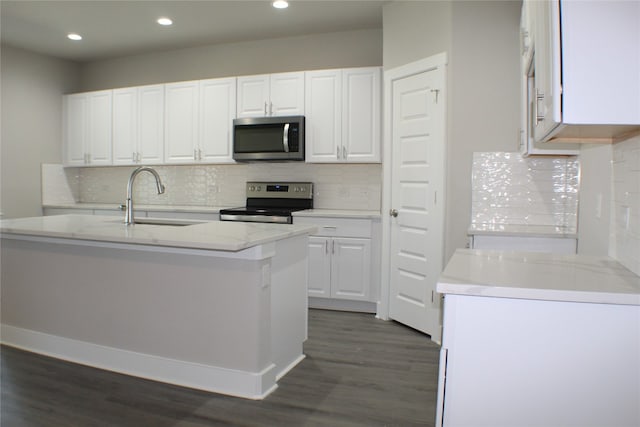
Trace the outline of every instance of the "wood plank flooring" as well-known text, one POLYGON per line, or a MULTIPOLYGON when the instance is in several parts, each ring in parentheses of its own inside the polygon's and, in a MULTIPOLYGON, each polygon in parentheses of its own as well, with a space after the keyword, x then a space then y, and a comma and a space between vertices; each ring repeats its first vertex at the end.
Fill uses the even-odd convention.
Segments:
POLYGON ((70 363, 3 346, 1 350, 1 403, 0 422, 3 427, 112 426, 161 427, 230 426, 398 426, 430 426, 434 425, 439 347, 426 336, 397 323, 377 320, 370 314, 317 310, 309 310, 309 338, 305 345, 306 359, 279 381, 279 389, 262 401, 254 401, 214 394, 140 379, 70 363))

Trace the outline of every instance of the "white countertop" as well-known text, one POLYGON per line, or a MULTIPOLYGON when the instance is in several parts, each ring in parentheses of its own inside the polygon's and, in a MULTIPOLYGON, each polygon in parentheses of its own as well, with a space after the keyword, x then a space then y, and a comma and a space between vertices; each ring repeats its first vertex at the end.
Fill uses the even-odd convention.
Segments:
POLYGON ((541 237, 564 238, 577 238, 577 232, 564 227, 545 225, 523 225, 501 224, 491 224, 483 223, 481 224, 471 224, 468 230, 468 235, 510 236, 519 237, 541 237))
MULTIPOLYGON (((135 204, 135 211, 177 212, 200 213, 218 213, 222 209, 229 208, 229 206, 218 207, 204 206, 178 205, 155 205, 135 204)), ((71 209, 111 210, 122 210, 121 205, 113 203, 73 203, 69 204, 44 204, 42 208, 71 209)))
POLYGON ((226 222, 214 221, 185 226, 176 226, 137 224, 128 226, 123 223, 122 219, 111 216, 89 215, 58 215, 38 217, 13 219, 0 221, 0 231, 3 235, 10 234, 95 241, 209 250, 238 251, 251 247, 299 235, 309 234, 315 231, 315 227, 306 225, 284 224, 270 224, 239 222, 226 222))
POLYGON ((293 212, 294 217, 324 217, 347 218, 375 219, 379 219, 381 216, 380 211, 368 210, 353 210, 331 209, 309 209, 293 212))
MULTIPOLYGON (((309 209, 305 210, 293 212, 293 216, 308 217, 325 217, 348 218, 377 219, 380 218, 380 211, 370 210, 353 210, 331 209, 309 209)), ((196 213, 212 213, 217 214, 222 209, 238 206, 224 206, 220 207, 202 206, 176 205, 153 205, 135 204, 135 211, 177 212, 196 213)), ((76 203, 74 204, 49 204, 43 205, 43 208, 71 209, 104 210, 122 210, 119 204, 97 203, 76 203)))
POLYGON ((624 267, 612 258, 577 255, 561 255, 545 253, 493 251, 457 249, 438 280, 437 291, 446 294, 574 302, 602 303, 628 305, 640 305, 640 277, 624 267))

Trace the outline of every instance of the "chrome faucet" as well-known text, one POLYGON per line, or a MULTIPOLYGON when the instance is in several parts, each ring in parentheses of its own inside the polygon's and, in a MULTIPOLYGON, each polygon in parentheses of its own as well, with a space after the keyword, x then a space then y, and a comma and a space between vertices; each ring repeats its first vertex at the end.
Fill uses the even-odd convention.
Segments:
POLYGON ((155 177, 158 194, 163 194, 165 190, 165 187, 162 183, 159 175, 153 168, 149 167, 139 167, 133 171, 129 179, 127 187, 126 209, 125 218, 125 224, 129 225, 134 224, 133 199, 133 186, 135 178, 138 174, 144 171, 148 171, 155 177))

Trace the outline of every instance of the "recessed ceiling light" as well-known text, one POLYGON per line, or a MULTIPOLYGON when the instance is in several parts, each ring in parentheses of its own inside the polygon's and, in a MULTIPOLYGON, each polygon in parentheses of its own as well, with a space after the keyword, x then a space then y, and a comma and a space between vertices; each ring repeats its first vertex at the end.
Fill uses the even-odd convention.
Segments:
POLYGON ((274 0, 272 4, 274 8, 283 9, 288 7, 288 2, 284 0, 274 0))
POLYGON ((67 38, 71 40, 76 41, 82 40, 82 36, 76 33, 69 33, 67 36, 67 38))
POLYGON ((173 22, 171 19, 164 17, 162 17, 157 20, 157 22, 158 24, 164 26, 169 26, 173 24, 173 22))

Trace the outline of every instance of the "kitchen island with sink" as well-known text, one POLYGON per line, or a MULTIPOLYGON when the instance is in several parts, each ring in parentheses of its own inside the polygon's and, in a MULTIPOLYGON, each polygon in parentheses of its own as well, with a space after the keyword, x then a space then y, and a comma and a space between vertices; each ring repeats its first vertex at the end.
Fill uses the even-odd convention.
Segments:
POLYGON ((1 221, 2 248, 2 343, 8 345, 79 363, 155 380, 253 399, 262 399, 277 387, 277 380, 303 359, 302 346, 307 334, 307 237, 316 227, 296 225, 214 222, 153 223, 125 225, 120 217, 85 215, 61 215, 1 221))

